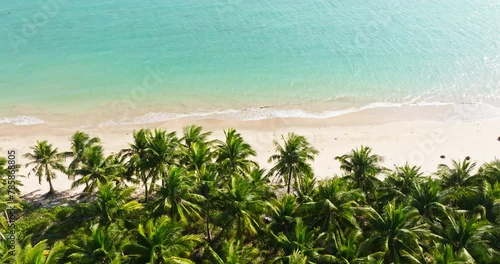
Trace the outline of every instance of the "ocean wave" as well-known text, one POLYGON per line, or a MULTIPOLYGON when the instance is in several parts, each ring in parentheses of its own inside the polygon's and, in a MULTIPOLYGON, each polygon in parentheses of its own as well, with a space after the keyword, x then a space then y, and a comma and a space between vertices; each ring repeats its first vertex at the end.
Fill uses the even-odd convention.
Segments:
POLYGON ((13 117, 0 117, 0 124, 12 124, 20 126, 36 125, 45 123, 44 122, 44 121, 36 117, 28 116, 17 116, 13 117))
POLYGON ((309 111, 301 109, 279 109, 271 106, 240 109, 230 109, 217 111, 207 112, 175 113, 163 112, 152 112, 136 117, 119 121, 113 120, 99 124, 102 127, 114 125, 135 125, 140 124, 155 123, 178 119, 187 118, 221 119, 230 120, 261 120, 275 118, 302 118, 325 119, 372 109, 387 108, 395 108, 411 106, 419 107, 420 106, 440 106, 451 105, 454 103, 442 102, 425 102, 415 103, 411 102, 401 103, 395 103, 375 102, 359 107, 355 107, 343 109, 318 112, 309 111))

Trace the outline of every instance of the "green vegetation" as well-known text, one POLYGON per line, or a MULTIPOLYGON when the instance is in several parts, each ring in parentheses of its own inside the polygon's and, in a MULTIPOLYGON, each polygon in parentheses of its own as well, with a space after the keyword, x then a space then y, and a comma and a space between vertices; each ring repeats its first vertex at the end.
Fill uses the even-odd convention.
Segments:
MULTIPOLYGON (((424 175, 418 167, 406 164, 391 170, 381 167, 382 157, 374 154, 372 149, 364 146, 336 158, 344 175, 324 180, 315 178, 311 164, 317 152, 304 137, 292 133, 275 142, 276 153, 269 158, 270 170, 266 171, 251 159, 257 153, 235 129, 225 130, 225 140, 208 141, 209 133, 196 126, 185 127, 182 137, 163 130, 140 130, 134 133, 132 144, 117 154, 106 156, 100 140, 78 131, 71 139, 72 149, 62 153, 45 141, 38 142, 26 156, 31 161, 27 165, 38 179, 47 181, 51 188, 47 199, 57 194, 51 183, 57 170, 74 180, 74 186, 84 185, 83 199, 78 202, 44 208, 25 202, 20 203, 25 209, 16 224, 19 238, 15 257, 8 254, 7 239, 0 237, 0 259, 2 263, 189 263, 460 263, 500 263, 500 160, 484 164, 474 171, 476 164, 468 160, 452 162, 451 166, 440 165, 435 175, 424 175)), ((0 196, 7 197, 7 171, 5 159, 0 157, 0 196)), ((2 201, 1 234, 7 234, 6 203, 2 201)))

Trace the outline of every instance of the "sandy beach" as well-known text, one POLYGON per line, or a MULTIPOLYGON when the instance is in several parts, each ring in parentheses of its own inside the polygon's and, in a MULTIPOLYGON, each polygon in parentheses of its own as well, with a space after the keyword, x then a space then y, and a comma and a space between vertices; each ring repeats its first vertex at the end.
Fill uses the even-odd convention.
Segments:
MULTIPOLYGON (((111 125, 107 126, 97 125, 82 127, 77 125, 78 120, 66 120, 68 124, 53 122, 30 126, 18 126, 10 124, 0 124, 0 145, 3 152, 12 149, 17 150, 18 163, 25 165, 26 161, 22 156, 39 140, 47 140, 62 151, 68 151, 70 146, 69 138, 77 130, 81 130, 93 136, 101 137, 106 153, 113 153, 127 147, 132 140, 132 131, 142 128, 159 128, 180 133, 183 127, 190 124, 202 125, 205 130, 213 131, 212 138, 221 140, 224 136, 223 130, 231 127, 236 128, 255 149, 258 154, 255 159, 263 168, 269 168, 268 157, 274 153, 273 141, 290 132, 306 136, 313 146, 320 151, 313 164, 314 172, 319 179, 342 174, 334 157, 348 152, 354 148, 364 145, 372 147, 374 152, 385 157, 383 165, 389 168, 408 162, 413 165, 420 165, 425 173, 432 173, 440 163, 450 164, 452 159, 463 159, 467 156, 478 163, 487 162, 500 157, 500 143, 497 139, 500 135, 500 122, 496 119, 482 119, 468 120, 467 111, 458 111, 444 107, 408 108, 396 109, 375 109, 324 119, 290 118, 274 118, 261 120, 243 121, 225 120, 205 118, 183 118, 156 123, 127 125, 111 125), (442 160, 441 155, 447 157, 442 160)), ((48 191, 48 185, 44 180, 40 186, 36 177, 32 175, 28 178, 20 178, 24 186, 20 187, 23 194, 42 194, 48 191)), ((70 189, 71 181, 64 175, 59 175, 54 182, 55 191, 80 191, 70 189)), ((30 169, 23 166, 20 175, 28 175, 30 169)))

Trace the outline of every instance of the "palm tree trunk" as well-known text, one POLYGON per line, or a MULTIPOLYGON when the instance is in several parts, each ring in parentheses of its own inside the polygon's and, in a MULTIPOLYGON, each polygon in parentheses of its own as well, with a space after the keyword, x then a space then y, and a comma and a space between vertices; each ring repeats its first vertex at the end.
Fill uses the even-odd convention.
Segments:
POLYGON ((237 222, 237 238, 240 239, 241 239, 241 232, 242 234, 241 227, 241 217, 238 217, 237 222))
POLYGON ((147 204, 148 200, 148 187, 147 182, 144 182, 145 192, 145 201, 147 204))
POLYGON ((210 211, 210 205, 208 201, 207 200, 206 211, 205 221, 206 223, 206 233, 208 242, 211 243, 211 238, 209 222, 210 221, 209 217, 210 211))
POLYGON ((45 169, 47 180, 48 182, 50 187, 49 192, 48 194, 52 194, 54 193, 54 189, 52 184, 49 170, 48 166, 46 164, 45 169))
POLYGON ((288 178, 287 189, 287 194, 291 193, 290 192, 291 183, 292 177, 291 179, 292 173, 291 169, 288 174, 288 178))
POLYGON ((49 176, 48 175, 47 179, 49 183, 50 188, 49 193, 49 194, 53 194, 54 193, 54 189, 51 181, 51 177, 49 176))

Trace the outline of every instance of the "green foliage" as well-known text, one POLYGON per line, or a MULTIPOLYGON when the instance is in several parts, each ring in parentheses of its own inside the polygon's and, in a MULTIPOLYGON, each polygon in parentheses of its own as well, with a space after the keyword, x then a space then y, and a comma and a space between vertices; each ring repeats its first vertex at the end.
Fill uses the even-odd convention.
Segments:
POLYGON ((275 154, 270 157, 268 162, 276 162, 275 166, 271 168, 270 173, 282 178, 287 187, 287 193, 290 193, 292 182, 299 184, 301 183, 303 177, 313 174, 312 168, 308 162, 313 161, 315 155, 319 152, 314 148, 312 147, 305 137, 293 133, 289 133, 286 140, 283 136, 284 146, 280 145, 278 141, 274 141, 274 146, 275 144, 277 154, 275 154))
MULTIPOLYGON (((284 263, 497 263, 500 258, 500 164, 498 160, 484 164, 476 171, 473 161, 452 161, 452 166, 440 165, 435 174, 423 173, 420 168, 409 164, 397 166, 392 171, 381 166, 383 159, 370 148, 363 146, 337 158, 344 176, 327 179, 316 178, 311 163, 318 152, 304 137, 291 133, 281 142, 275 141, 276 152, 269 159, 273 166, 268 171, 252 160, 257 153, 234 128, 225 131, 223 140, 210 140, 211 132, 204 132, 200 126, 185 127, 180 140, 174 132, 144 129, 134 132, 133 143, 117 154, 107 156, 99 140, 79 131, 72 136, 70 151, 62 152, 45 141, 38 142, 25 157, 29 159, 28 165, 40 181, 44 179, 51 183, 57 172, 64 173, 74 181, 74 185, 85 185, 85 199, 43 209, 27 200, 18 202, 25 209, 16 224, 17 236, 26 239, 18 242, 16 256, 8 255, 8 241, 0 236, 0 262, 32 263, 284 263), (63 165, 66 156, 72 158, 67 170, 63 165), (135 187, 143 193, 135 193, 135 187)), ((3 235, 7 230, 6 205, 6 159, 0 157, 0 185, 1 205, 0 230, 3 235)))
POLYGON ((378 184, 378 180, 375 176, 382 172, 383 168, 378 164, 384 159, 380 156, 372 153, 372 149, 369 147, 361 146, 360 148, 352 151, 348 154, 347 154, 334 158, 340 162, 340 168, 348 174, 345 177, 353 183, 354 188, 359 188, 364 192, 369 194, 374 192, 373 191, 378 184))
POLYGON ((55 191, 52 184, 52 179, 56 179, 56 171, 64 173, 67 171, 63 164, 64 161, 67 156, 67 153, 60 153, 57 148, 55 148, 50 144, 46 141, 38 141, 36 145, 32 147, 33 153, 28 153, 23 156, 31 161, 25 165, 27 166, 33 166, 31 173, 33 173, 37 176, 39 180, 39 184, 41 184, 43 176, 49 184, 50 189, 48 194, 54 194, 55 191))

